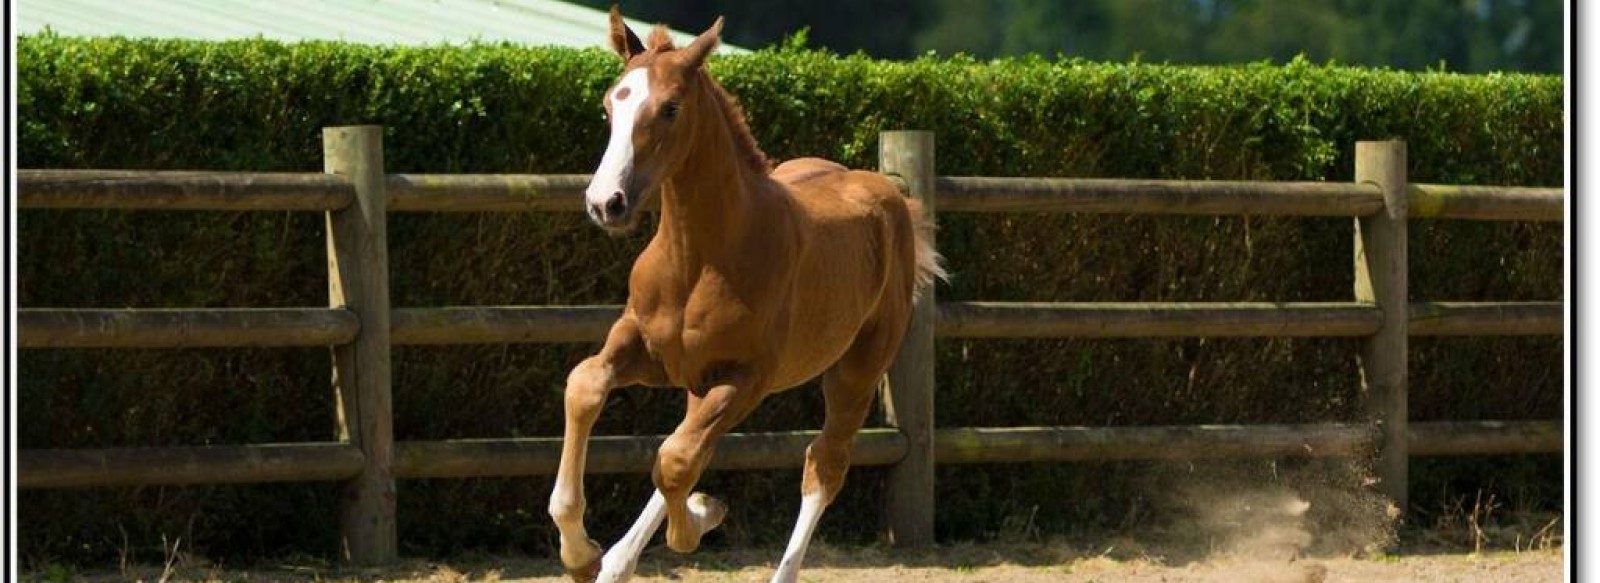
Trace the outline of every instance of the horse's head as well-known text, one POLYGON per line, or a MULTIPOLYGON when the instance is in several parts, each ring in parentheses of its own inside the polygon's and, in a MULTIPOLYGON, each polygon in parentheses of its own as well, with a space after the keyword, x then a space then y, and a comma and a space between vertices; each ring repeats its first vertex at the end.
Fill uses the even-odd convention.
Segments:
POLYGON ((614 233, 630 231, 637 223, 637 211, 646 196, 684 165, 694 135, 693 121, 699 108, 706 107, 699 90, 700 72, 708 55, 717 46, 723 22, 721 18, 685 48, 674 48, 665 27, 657 27, 649 37, 648 47, 627 27, 615 5, 610 12, 610 44, 625 63, 623 75, 603 96, 612 132, 606 150, 586 192, 586 209, 593 222, 614 233))

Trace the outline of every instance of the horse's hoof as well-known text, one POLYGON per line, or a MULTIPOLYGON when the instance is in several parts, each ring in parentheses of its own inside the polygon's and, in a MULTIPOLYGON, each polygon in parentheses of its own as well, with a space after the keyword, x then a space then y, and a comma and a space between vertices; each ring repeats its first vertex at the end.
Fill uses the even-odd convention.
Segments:
POLYGON ((702 492, 695 492, 688 498, 687 503, 691 513, 695 518, 698 529, 702 535, 720 526, 728 512, 728 506, 723 502, 702 492))
POLYGON ((672 550, 681 554, 693 552, 698 548, 703 535, 719 526, 727 515, 728 509, 725 503, 701 492, 695 492, 686 501, 690 516, 690 524, 680 527, 669 522, 666 537, 667 546, 672 550))
POLYGON ((566 573, 570 579, 576 583, 594 583, 597 579, 601 570, 601 558, 597 557, 586 566, 579 569, 565 569, 566 573))
POLYGON ((577 583, 593 583, 598 577, 601 570, 603 554, 600 545, 591 539, 587 542, 592 551, 593 557, 587 564, 577 568, 566 567, 564 560, 563 568, 570 579, 577 583))

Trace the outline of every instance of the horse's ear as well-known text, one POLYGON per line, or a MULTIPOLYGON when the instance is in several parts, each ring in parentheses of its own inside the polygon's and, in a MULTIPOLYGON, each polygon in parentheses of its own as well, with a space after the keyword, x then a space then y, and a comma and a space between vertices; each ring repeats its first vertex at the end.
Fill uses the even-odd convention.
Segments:
POLYGON ((634 56, 645 52, 645 48, 636 34, 627 26, 622 17, 618 6, 614 3, 609 12, 610 32, 610 42, 613 49, 625 62, 634 56))
POLYGON ((722 30, 724 19, 719 16, 709 29, 702 33, 685 49, 688 59, 688 65, 693 68, 701 67, 710 53, 720 44, 720 34, 722 30))

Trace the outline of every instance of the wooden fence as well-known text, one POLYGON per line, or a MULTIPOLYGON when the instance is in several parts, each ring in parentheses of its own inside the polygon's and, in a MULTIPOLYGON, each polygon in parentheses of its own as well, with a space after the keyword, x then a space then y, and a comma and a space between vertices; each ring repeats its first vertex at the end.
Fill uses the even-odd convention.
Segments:
MULTIPOLYGON (((1038 212, 1326 216, 1355 217, 1355 287, 1350 303, 1054 303, 922 302, 884 392, 889 428, 868 428, 856 440, 854 464, 889 466, 888 535, 898 545, 923 545, 933 540, 934 464, 1281 456, 1358 456, 1376 451, 1381 490, 1405 508, 1408 456, 1559 452, 1564 447, 1561 421, 1407 423, 1407 338, 1428 335, 1561 335, 1563 318, 1561 302, 1407 302, 1406 230, 1408 217, 1484 220, 1562 221, 1563 189, 1408 184, 1403 142, 1357 143, 1355 182, 1251 182, 947 177, 935 174, 933 136, 927 132, 882 133, 880 166, 932 212, 1038 212), (1370 422, 1242 426, 935 428, 934 423, 934 338, 1343 336, 1364 338, 1359 360, 1369 399, 1370 422)), ((618 306, 389 308, 385 218, 388 212, 578 211, 587 175, 384 175, 380 127, 359 126, 324 129, 325 174, 23 170, 18 177, 22 208, 296 210, 326 213, 330 307, 280 309, 22 309, 18 315, 21 348, 114 347, 333 346, 338 434, 333 442, 86 450, 34 449, 19 452, 19 483, 24 488, 329 480, 344 482, 343 555, 354 563, 385 563, 396 559, 394 479, 554 474, 559 459, 559 437, 394 442, 391 429, 390 346, 413 344, 599 341, 621 310, 618 306)), ((711 466, 720 469, 798 468, 813 431, 728 435, 711 466)), ((662 436, 596 437, 589 456, 588 472, 647 472, 662 436)))

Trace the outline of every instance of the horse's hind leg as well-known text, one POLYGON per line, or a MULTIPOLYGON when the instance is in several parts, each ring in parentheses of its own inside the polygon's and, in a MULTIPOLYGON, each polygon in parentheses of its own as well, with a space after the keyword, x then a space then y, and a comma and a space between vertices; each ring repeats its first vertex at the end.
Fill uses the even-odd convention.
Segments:
POLYGON ((658 366, 650 360, 635 322, 625 317, 613 326, 605 345, 599 353, 585 360, 570 372, 565 391, 565 429, 559 469, 547 510, 560 531, 560 556, 565 569, 575 581, 593 581, 600 568, 600 548, 587 534, 583 521, 586 504, 583 489, 583 480, 589 436, 611 389, 631 384, 661 384, 664 380, 658 366))
POLYGON ((904 321, 897 325, 878 327, 864 331, 839 363, 823 376, 822 386, 826 403, 826 417, 822 431, 807 449, 802 488, 802 501, 797 523, 779 566, 772 579, 772 583, 794 583, 797 579, 803 558, 821 515, 841 490, 849 467, 853 439, 863 424, 872 404, 877 388, 894 356, 904 331, 904 321))
POLYGON ((796 581, 809 542, 824 511, 841 489, 848 469, 853 440, 869 411, 877 384, 874 378, 845 379, 836 369, 823 377, 823 385, 827 403, 827 417, 821 433, 807 448, 801 491, 802 495, 799 516, 790 540, 772 581, 788 583, 796 581))

